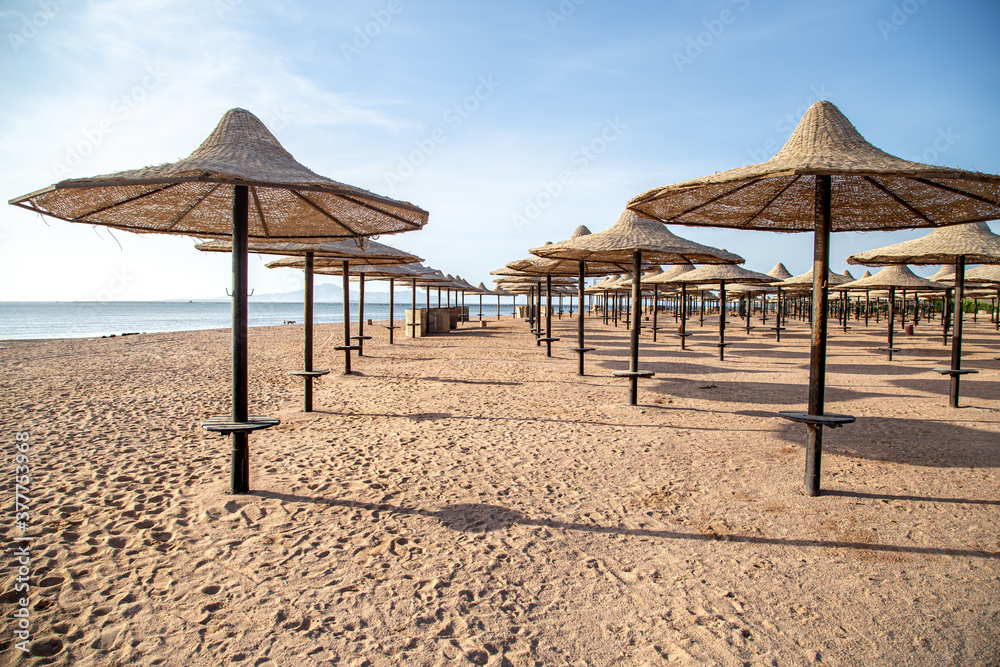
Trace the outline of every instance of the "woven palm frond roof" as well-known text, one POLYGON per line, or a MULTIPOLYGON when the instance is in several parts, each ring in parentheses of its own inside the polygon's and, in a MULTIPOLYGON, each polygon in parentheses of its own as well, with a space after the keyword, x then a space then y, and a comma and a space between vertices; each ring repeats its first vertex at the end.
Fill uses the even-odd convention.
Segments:
POLYGON ((179 234, 207 238, 225 238, 232 234, 233 192, 235 185, 250 186, 249 239, 298 239, 304 241, 394 233, 420 229, 427 221, 427 212, 409 203, 395 200, 318 175, 296 161, 280 144, 255 115, 243 109, 233 109, 226 113, 209 137, 191 155, 174 163, 85 178, 70 179, 15 199, 9 203, 65 220, 101 225, 138 232, 179 234))
MULTIPOLYGON (((356 264, 364 262, 370 265, 383 264, 408 264, 422 262, 423 259, 406 252, 366 238, 358 238, 318 243, 298 243, 274 241, 256 241, 248 244, 248 251, 254 253, 304 257, 308 251, 314 253, 314 266, 340 265, 342 259, 354 259, 356 264)), ((232 252, 232 244, 229 240, 216 239, 196 244, 196 249, 206 252, 232 252)), ((293 268, 304 268, 304 259, 301 265, 293 268)))
POLYGON ((871 276, 840 285, 837 289, 848 290, 862 290, 895 288, 929 290, 946 290, 948 286, 915 275, 907 266, 898 264, 896 265, 887 265, 871 276))
POLYGON ((984 265, 968 270, 965 275, 965 283, 1000 283, 1000 266, 996 265, 984 265))
POLYGON ((894 264, 933 265, 954 263, 959 256, 964 256, 968 264, 1000 264, 1000 236, 994 234, 985 222, 935 229, 920 238, 880 248, 857 253, 847 258, 848 263, 875 266, 894 264))
MULTIPOLYGON (((813 269, 810 269, 808 272, 789 278, 775 284, 785 288, 801 287, 805 289, 811 289, 813 285, 813 269)), ((851 281, 843 275, 835 273, 832 270, 828 272, 828 285, 835 286, 851 281)))
POLYGON ((707 265, 698 267, 691 271, 685 272, 664 281, 668 284, 697 284, 716 283, 722 280, 744 283, 771 283, 776 282, 774 278, 765 274, 753 271, 734 265, 707 265))
POLYGON ((543 257, 573 260, 614 262, 625 265, 631 264, 634 251, 642 251, 642 261, 649 264, 680 263, 743 263, 743 258, 727 251, 703 245, 678 237, 659 222, 643 214, 626 210, 610 228, 604 231, 533 249, 530 253, 543 257))
POLYGON ((784 280, 793 276, 788 270, 783 263, 779 262, 775 267, 768 271, 766 275, 773 277, 779 280, 784 280))
POLYGON ((669 223, 778 231, 812 231, 815 220, 814 206, 817 175, 831 175, 831 222, 833 231, 887 230, 937 226, 1000 219, 1000 176, 924 164, 897 158, 869 144, 837 107, 826 100, 812 104, 780 151, 768 161, 649 190, 629 201, 628 207, 669 223))

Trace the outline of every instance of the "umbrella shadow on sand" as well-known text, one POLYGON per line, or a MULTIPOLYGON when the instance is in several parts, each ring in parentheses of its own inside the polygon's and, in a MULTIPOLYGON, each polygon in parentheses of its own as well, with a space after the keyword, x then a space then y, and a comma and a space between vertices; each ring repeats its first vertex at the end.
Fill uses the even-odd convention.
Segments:
MULTIPOLYGON (((831 436, 824 453, 852 458, 934 468, 1000 468, 1000 450, 996 446, 996 434, 959 423, 907 418, 881 417, 858 417, 853 429, 837 432, 831 436)), ((774 429, 775 437, 797 447, 803 446, 805 438, 793 424, 786 424, 774 429)), ((736 413, 746 416, 775 417, 774 413, 762 411, 741 411, 736 413)), ((966 423, 973 425, 979 421, 969 418, 966 423)), ((1000 501, 991 501, 999 506, 1000 501)))
MULTIPOLYGON (((424 517, 440 521, 442 525, 457 532, 481 534, 509 528, 515 525, 534 526, 579 532, 707 542, 715 541, 747 544, 841 549, 852 548, 868 551, 959 556, 993 559, 1000 559, 1000 553, 970 549, 924 547, 811 539, 772 538, 755 535, 730 534, 713 532, 702 533, 630 528, 568 522, 547 518, 531 518, 515 510, 496 505, 484 504, 457 504, 434 510, 329 498, 304 496, 266 491, 253 491, 252 495, 288 503, 310 503, 371 511, 376 514, 383 512, 395 515, 424 517)), ((920 497, 921 502, 935 499, 920 497)))

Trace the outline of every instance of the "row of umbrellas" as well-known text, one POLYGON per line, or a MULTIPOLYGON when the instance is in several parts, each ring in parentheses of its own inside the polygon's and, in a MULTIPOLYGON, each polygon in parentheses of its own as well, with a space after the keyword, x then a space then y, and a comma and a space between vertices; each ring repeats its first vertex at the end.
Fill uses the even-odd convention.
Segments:
MULTIPOLYGON (((819 495, 823 428, 852 423, 855 417, 825 412, 826 339, 830 277, 830 232, 889 230, 977 223, 1000 218, 1000 176, 918 163, 894 157, 869 144, 832 102, 813 103, 779 153, 768 161, 650 190, 630 200, 625 211, 610 229, 533 249, 531 254, 575 271, 581 304, 588 263, 605 263, 632 270, 630 369, 616 374, 630 378, 629 402, 635 404, 638 378, 653 375, 637 367, 643 267, 662 264, 742 265, 742 256, 688 241, 667 230, 666 224, 788 232, 813 232, 812 328, 808 410, 780 412, 779 416, 807 424, 805 493, 819 495)), ((233 436, 232 493, 249 492, 248 433, 276 425, 279 420, 248 414, 246 296, 249 242, 318 243, 347 238, 364 245, 364 237, 418 230, 426 224, 429 213, 411 203, 394 200, 317 175, 296 161, 252 113, 236 108, 227 113, 210 136, 188 157, 175 163, 62 182, 11 200, 12 204, 56 218, 134 231, 229 239, 233 260, 233 382, 231 414, 203 421, 203 428, 233 436)), ((953 404, 957 405, 960 354, 962 296, 966 263, 1000 263, 1000 253, 977 255, 967 246, 937 247, 933 262, 917 252, 902 259, 898 243, 894 252, 858 263, 911 264, 955 263, 955 345, 951 369, 953 404)), ((726 281, 752 282, 756 277, 729 267, 712 272, 705 266, 702 278, 719 284, 723 303, 726 281)), ((318 255, 315 249, 300 251, 310 285, 318 255)), ((553 269, 541 270, 532 259, 526 275, 545 275, 550 306, 553 269)), ((311 333, 307 333, 303 377, 311 378, 311 333)), ((582 374, 584 348, 581 311, 578 349, 582 374)), ((346 291, 350 259, 339 258, 346 291)), ((350 333, 345 321, 345 348, 349 364, 350 333)), ((551 339, 551 307, 545 333, 551 339)))
MULTIPOLYGON (((823 427, 839 427, 853 422, 855 417, 825 412, 826 345, 831 277, 829 253, 831 232, 891 230, 979 223, 975 229, 988 232, 985 221, 1000 218, 1000 176, 917 163, 892 156, 869 144, 834 104, 822 100, 811 106, 779 153, 768 161, 650 190, 632 199, 618 221, 607 231, 533 249, 538 257, 580 261, 580 290, 583 294, 584 261, 632 263, 632 327, 629 371, 617 374, 631 378, 629 402, 635 404, 635 380, 652 374, 638 369, 639 314, 643 260, 658 264, 691 261, 678 255, 656 260, 684 239, 668 238, 654 223, 787 232, 814 232, 809 397, 807 411, 780 411, 779 416, 807 425, 805 494, 819 495, 823 427)), ((898 246, 888 247, 886 257, 856 261, 862 264, 956 264, 954 346, 951 368, 940 371, 952 376, 952 405, 957 406, 959 377, 969 371, 960 367, 960 348, 963 277, 965 262, 1000 264, 1000 251, 977 254, 967 244, 938 244, 932 256, 917 251, 901 257, 898 246)), ((712 248, 695 264, 741 264, 743 259, 712 248)), ((719 276, 720 297, 724 303, 725 278, 719 276)))

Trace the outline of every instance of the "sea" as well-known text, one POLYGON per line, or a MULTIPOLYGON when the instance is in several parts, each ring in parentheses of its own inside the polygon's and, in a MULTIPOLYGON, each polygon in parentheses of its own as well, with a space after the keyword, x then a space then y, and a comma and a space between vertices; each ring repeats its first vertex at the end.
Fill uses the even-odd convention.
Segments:
MULTIPOLYGON (((231 304, 227 302, 141 302, 121 301, 83 302, 0 302, 0 340, 11 340, 97 337, 133 333, 168 332, 231 328, 231 304)), ((248 303, 248 323, 250 327, 281 325, 287 322, 303 323, 303 303, 255 302, 248 303)), ((315 303, 314 308, 314 323, 343 323, 343 309, 340 303, 315 303)), ((389 319, 389 304, 365 302, 364 318, 384 322, 389 319)), ((482 306, 483 317, 495 317, 497 313, 496 299, 487 299, 482 306)), ((395 303, 393 319, 403 321, 410 303, 395 303)), ((477 318, 479 314, 479 299, 465 300, 471 317, 477 318)), ((350 309, 351 321, 358 321, 358 304, 352 303, 350 309)), ((511 304, 500 304, 500 315, 512 314, 511 304)), ((436 299, 432 299, 432 306, 436 305, 436 299)))

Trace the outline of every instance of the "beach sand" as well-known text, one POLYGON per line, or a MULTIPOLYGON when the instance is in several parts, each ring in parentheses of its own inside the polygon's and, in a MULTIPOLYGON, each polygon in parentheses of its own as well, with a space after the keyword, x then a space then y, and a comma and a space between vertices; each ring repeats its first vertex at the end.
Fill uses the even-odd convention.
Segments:
MULTIPOLYGON (((965 366, 982 371, 962 381, 962 409, 947 408, 948 380, 929 369, 949 365, 938 322, 920 324, 891 364, 875 348, 885 344, 884 324, 830 330, 827 411, 856 415, 857 423, 824 434, 823 497, 803 496, 805 427, 773 416, 780 409, 806 409, 808 325, 793 320, 779 345, 758 320, 748 339, 732 319, 726 361, 718 362, 714 320, 689 325, 689 349, 681 352, 675 336, 644 333, 641 366, 657 376, 640 382, 639 407, 626 406, 627 384, 610 373, 626 368, 627 330, 588 321, 588 377, 576 377, 575 318, 555 319, 554 357, 547 359, 520 320, 472 322, 452 333, 387 345, 386 330, 376 325, 352 376, 343 376, 340 325, 316 326, 316 365, 334 370, 316 384, 315 413, 301 413, 302 383, 284 371, 301 367, 302 326, 250 330, 250 413, 281 417, 281 426, 251 435, 251 496, 229 496, 229 440, 200 429, 200 420, 230 409, 229 331, 225 330, 0 345, 2 424, 7 479, 12 481, 15 432, 29 432, 31 476, 31 646, 38 656, 25 663, 13 642, 15 558, 6 550, 1 664, 112 665, 881 665, 996 665, 1000 656, 1000 392, 999 335, 982 315, 966 321, 965 366)), ((4 493, 4 544, 14 544, 12 482, 4 493)))

